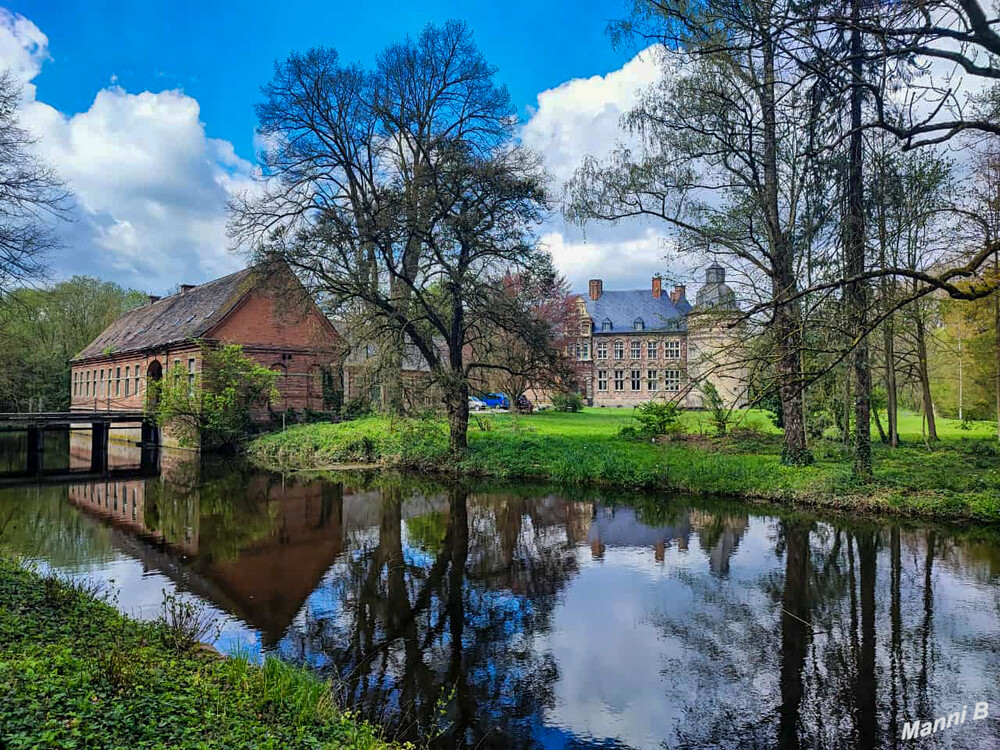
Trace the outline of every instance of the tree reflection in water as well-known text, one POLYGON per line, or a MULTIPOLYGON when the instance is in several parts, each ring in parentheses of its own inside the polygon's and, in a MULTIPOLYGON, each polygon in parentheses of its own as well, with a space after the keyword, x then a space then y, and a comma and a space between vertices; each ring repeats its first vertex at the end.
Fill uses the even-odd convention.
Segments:
POLYGON ((508 747, 510 734, 526 734, 551 695, 558 673, 551 656, 532 647, 532 635, 545 631, 559 591, 577 568, 575 550, 565 531, 565 521, 572 523, 572 504, 561 503, 554 514, 518 496, 473 497, 458 487, 447 491, 442 538, 428 551, 406 547, 402 540, 404 491, 392 486, 382 489, 378 537, 351 555, 327 578, 325 599, 338 604, 332 609, 308 614, 304 628, 285 639, 284 652, 320 664, 340 678, 346 700, 389 726, 391 735, 409 738, 438 738, 439 744, 508 747))
MULTIPOLYGON (((343 701, 387 726, 388 734, 436 747, 841 748, 898 746, 903 723, 937 716, 979 699, 1000 703, 1000 545, 990 531, 899 526, 783 512, 766 515, 738 503, 632 498, 632 506, 596 498, 583 502, 525 487, 480 493, 410 480, 344 478, 344 483, 294 480, 241 467, 179 464, 157 480, 0 492, 0 517, 8 544, 53 566, 111 580, 136 567, 118 604, 127 612, 143 600, 142 582, 156 572, 154 600, 166 581, 232 615, 262 646, 335 677, 343 701)), ((1000 721, 971 724, 934 738, 934 746, 961 748, 1000 746, 1000 721)))

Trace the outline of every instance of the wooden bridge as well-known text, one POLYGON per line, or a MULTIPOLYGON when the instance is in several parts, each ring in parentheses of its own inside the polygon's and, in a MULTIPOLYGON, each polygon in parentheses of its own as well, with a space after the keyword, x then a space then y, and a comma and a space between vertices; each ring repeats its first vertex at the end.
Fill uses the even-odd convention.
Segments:
POLYGON ((108 449, 110 430, 113 425, 141 427, 142 465, 144 471, 147 467, 147 461, 155 460, 156 448, 159 443, 159 431, 151 417, 140 411, 85 411, 20 413, 0 413, 0 432, 25 432, 27 436, 27 464, 25 476, 43 476, 44 435, 47 430, 91 430, 91 463, 90 474, 105 474, 108 470, 108 449))

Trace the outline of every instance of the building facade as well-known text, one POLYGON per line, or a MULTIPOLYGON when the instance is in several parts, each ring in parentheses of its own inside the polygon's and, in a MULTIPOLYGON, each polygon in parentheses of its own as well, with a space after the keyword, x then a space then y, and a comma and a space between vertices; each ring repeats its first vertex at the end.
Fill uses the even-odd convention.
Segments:
POLYGON ((577 310, 567 329, 567 352, 574 362, 578 387, 589 405, 601 407, 631 407, 649 400, 669 400, 688 408, 702 407, 701 382, 712 381, 728 404, 740 406, 745 399, 746 368, 741 366, 735 354, 737 333, 725 321, 737 312, 735 295, 725 282, 725 270, 715 263, 706 270, 706 281, 699 291, 694 306, 687 299, 685 285, 675 285, 669 293, 663 289, 661 277, 653 277, 649 290, 606 291, 600 278, 590 280, 587 294, 576 297, 577 310))
POLYGON ((71 361, 71 410, 141 411, 146 407, 149 384, 164 377, 184 379, 193 385, 202 371, 202 345, 239 344, 255 362, 278 372, 278 397, 265 406, 275 413, 289 408, 323 410, 330 398, 331 373, 338 373, 346 349, 339 335, 286 265, 277 262, 253 267, 201 285, 182 285, 178 293, 162 298, 150 297, 150 303, 123 314, 71 361))

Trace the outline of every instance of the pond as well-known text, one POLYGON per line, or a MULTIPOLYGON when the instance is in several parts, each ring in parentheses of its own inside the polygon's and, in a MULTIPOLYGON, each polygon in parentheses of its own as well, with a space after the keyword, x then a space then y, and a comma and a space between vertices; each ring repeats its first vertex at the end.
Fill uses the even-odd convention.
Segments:
MULTIPOLYGON (((769 509, 728 501, 590 493, 529 486, 447 486, 427 479, 350 474, 320 481, 282 477, 239 464, 203 462, 192 454, 163 452, 157 476, 50 484, 38 483, 0 489, 2 543, 62 574, 105 583, 117 607, 139 618, 157 617, 165 590, 194 598, 225 620, 217 646, 224 651, 240 647, 309 665, 335 681, 341 700, 387 728, 388 735, 444 748, 883 747, 1000 748, 1000 535, 990 530, 855 519, 769 509), (900 740, 905 725, 962 710, 967 705, 967 722, 916 742, 900 740), (974 704, 985 701, 994 717, 973 721, 974 704)), ((62 468, 87 465, 86 442, 69 439, 48 450, 46 463, 62 468)), ((112 445, 112 469, 138 463, 138 449, 125 442, 112 445)), ((7 441, 3 466, 17 468, 19 443, 7 441)))

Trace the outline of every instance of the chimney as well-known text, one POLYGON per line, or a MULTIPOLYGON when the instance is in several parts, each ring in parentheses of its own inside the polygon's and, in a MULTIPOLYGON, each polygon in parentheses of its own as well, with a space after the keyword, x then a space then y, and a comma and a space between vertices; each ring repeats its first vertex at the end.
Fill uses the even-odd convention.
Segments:
POLYGON ((601 279, 591 279, 589 282, 589 295, 590 299, 596 301, 601 297, 603 290, 603 283, 601 279))
POLYGON ((157 295, 149 294, 148 296, 149 304, 153 304, 161 299, 161 297, 157 295))
POLYGON ((675 305, 686 298, 686 286, 678 284, 674 286, 673 290, 670 294, 670 299, 675 305))
POLYGON ((654 276, 652 279, 652 297, 656 299, 661 298, 662 292, 662 281, 660 276, 654 276))
POLYGON ((180 292, 182 296, 197 286, 193 284, 180 284, 180 292))

